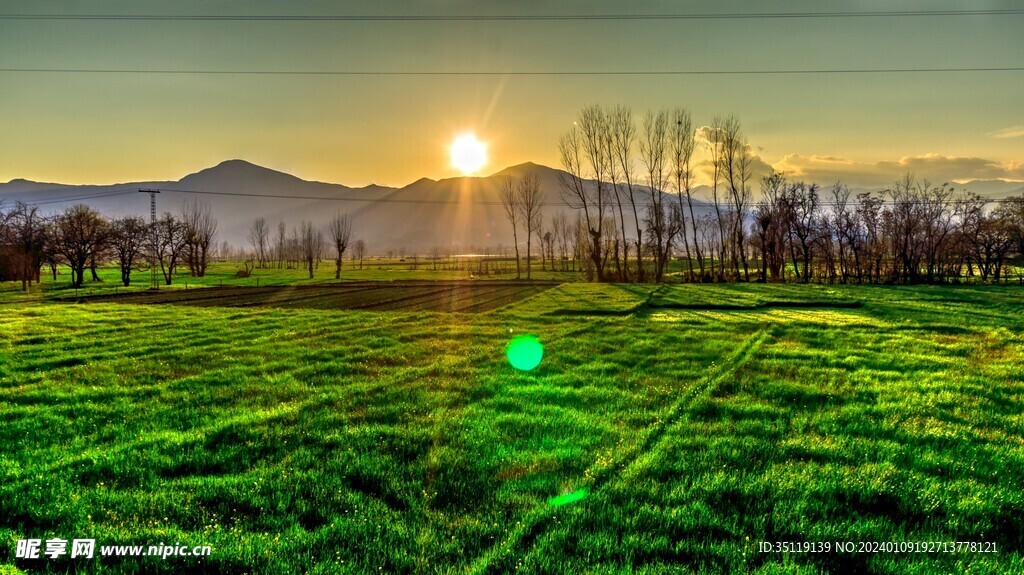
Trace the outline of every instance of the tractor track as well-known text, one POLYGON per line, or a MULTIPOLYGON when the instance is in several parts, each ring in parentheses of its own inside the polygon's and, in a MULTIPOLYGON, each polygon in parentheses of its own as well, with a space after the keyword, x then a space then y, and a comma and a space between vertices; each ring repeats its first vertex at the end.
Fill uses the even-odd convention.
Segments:
MULTIPOLYGON (((698 400, 711 394, 724 380, 733 375, 750 360, 770 334, 768 328, 763 328, 742 343, 739 349, 721 364, 712 364, 711 371, 693 386, 669 408, 664 418, 653 426, 641 444, 621 457, 611 465, 597 470, 588 484, 584 485, 592 493, 603 488, 633 465, 644 455, 656 451, 669 428, 681 421, 690 407, 698 400)), ((503 541, 494 545, 477 560, 469 572, 475 575, 484 575, 500 572, 503 560, 513 553, 526 554, 534 543, 543 533, 552 519, 552 512, 548 505, 542 505, 531 512, 514 532, 503 541)))

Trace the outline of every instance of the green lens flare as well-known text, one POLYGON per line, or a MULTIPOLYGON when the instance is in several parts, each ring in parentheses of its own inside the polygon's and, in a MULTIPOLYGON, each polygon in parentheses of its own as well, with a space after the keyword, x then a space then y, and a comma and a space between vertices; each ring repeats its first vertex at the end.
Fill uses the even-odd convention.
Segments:
POLYGON ((538 338, 532 335, 521 335, 513 338, 509 343, 506 350, 507 357, 512 366, 518 370, 527 371, 534 369, 540 364, 543 354, 543 346, 538 338))
POLYGON ((548 502, 550 506, 560 506, 576 502, 583 499, 588 495, 589 491, 586 487, 578 490, 555 497, 549 499, 548 502))

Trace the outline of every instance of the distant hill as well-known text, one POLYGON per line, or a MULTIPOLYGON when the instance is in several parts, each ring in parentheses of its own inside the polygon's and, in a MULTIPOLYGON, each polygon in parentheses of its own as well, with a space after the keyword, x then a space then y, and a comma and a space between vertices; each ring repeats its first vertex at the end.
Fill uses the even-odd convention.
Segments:
POLYGON ((499 187, 506 176, 518 177, 529 171, 536 173, 546 196, 546 226, 556 211, 572 212, 562 201, 559 170, 531 163, 512 166, 485 177, 463 177, 434 180, 423 178, 401 188, 372 185, 361 188, 303 180, 295 176, 240 160, 229 160, 174 181, 155 181, 96 186, 77 186, 16 180, 0 186, 0 200, 37 203, 44 212, 57 212, 74 203, 86 203, 112 218, 132 214, 148 216, 149 195, 137 193, 137 188, 155 188, 163 190, 157 198, 158 212, 178 212, 185 201, 195 198, 208 202, 219 222, 218 241, 226 240, 236 246, 246 246, 249 226, 255 218, 264 217, 275 234, 279 222, 285 222, 289 233, 305 219, 325 229, 330 218, 338 209, 354 216, 354 234, 366 241, 371 252, 405 248, 409 252, 425 253, 435 246, 464 250, 484 246, 511 245, 512 235, 500 202, 499 187))
POLYGON ((73 187, 68 185, 52 183, 35 182, 23 179, 15 179, 5 184, 0 184, 0 193, 15 194, 27 193, 52 190, 58 190, 66 188, 73 187))
POLYGON ((951 184, 958 190, 965 190, 976 193, 982 196, 994 199, 1001 199, 1012 196, 1019 196, 1024 194, 1024 182, 1016 181, 992 180, 976 180, 960 184, 951 184))

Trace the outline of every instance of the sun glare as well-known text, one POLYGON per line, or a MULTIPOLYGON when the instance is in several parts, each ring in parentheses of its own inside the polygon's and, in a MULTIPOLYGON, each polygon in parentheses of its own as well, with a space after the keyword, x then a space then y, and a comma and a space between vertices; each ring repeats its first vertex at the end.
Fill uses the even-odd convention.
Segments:
POLYGON ((481 169, 487 163, 487 145, 477 139, 475 135, 471 134, 465 134, 456 138, 450 147, 451 165, 462 172, 465 175, 471 175, 481 169))

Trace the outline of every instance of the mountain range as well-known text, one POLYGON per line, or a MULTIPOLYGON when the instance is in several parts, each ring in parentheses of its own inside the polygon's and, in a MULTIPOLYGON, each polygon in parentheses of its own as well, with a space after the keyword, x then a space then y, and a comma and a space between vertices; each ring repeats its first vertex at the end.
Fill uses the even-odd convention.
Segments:
POLYGON ((545 226, 550 226, 551 216, 558 211, 573 212, 562 200, 559 170, 531 163, 512 166, 485 177, 460 177, 437 180, 422 178, 401 188, 374 185, 358 188, 307 180, 241 160, 229 160, 174 181, 151 181, 106 185, 68 185, 16 179, 0 186, 0 202, 22 201, 38 205, 44 213, 56 213, 75 203, 86 203, 110 218, 149 214, 149 194, 139 193, 139 189, 161 189, 156 197, 157 213, 178 213, 185 203, 195 198, 207 203, 218 222, 217 243, 225 240, 237 247, 249 247, 248 233, 254 219, 264 217, 275 236, 279 222, 284 222, 288 234, 305 219, 326 231, 328 221, 337 211, 346 212, 353 218, 353 236, 365 240, 371 253, 405 249, 410 253, 425 253, 435 246, 462 251, 487 246, 512 245, 513 237, 498 192, 507 175, 516 178, 527 172, 535 173, 545 194, 545 226))
MULTIPOLYGON (((558 211, 573 212, 562 200, 560 170, 532 163, 512 166, 485 177, 460 177, 437 180, 423 178, 401 188, 374 185, 358 188, 308 180, 240 160, 229 160, 174 181, 154 181, 104 185, 69 185, 16 179, 0 186, 0 200, 8 204, 19 201, 37 204, 44 213, 55 213, 75 203, 86 203, 107 216, 149 215, 149 196, 138 189, 159 189, 156 211, 177 213, 186 202, 196 198, 208 203, 218 222, 218 243, 225 240, 237 247, 248 247, 248 231, 255 218, 264 217, 275 235, 279 222, 284 222, 289 234, 306 219, 326 231, 327 222, 338 210, 352 215, 354 236, 365 240, 371 253, 405 249, 410 253, 425 253, 435 246, 463 251, 486 246, 511 245, 513 236, 500 201, 499 189, 506 176, 517 177, 528 171, 537 174, 541 188, 546 193, 545 226, 550 226, 550 217, 558 211)), ((1021 182, 987 180, 958 184, 957 189, 967 189, 995 199, 1024 193, 1021 182)), ((693 195, 706 198, 708 186, 699 186, 693 195)), ((701 201, 697 211, 706 212, 709 205, 701 201)), ((627 214, 627 229, 632 215, 627 214)))

